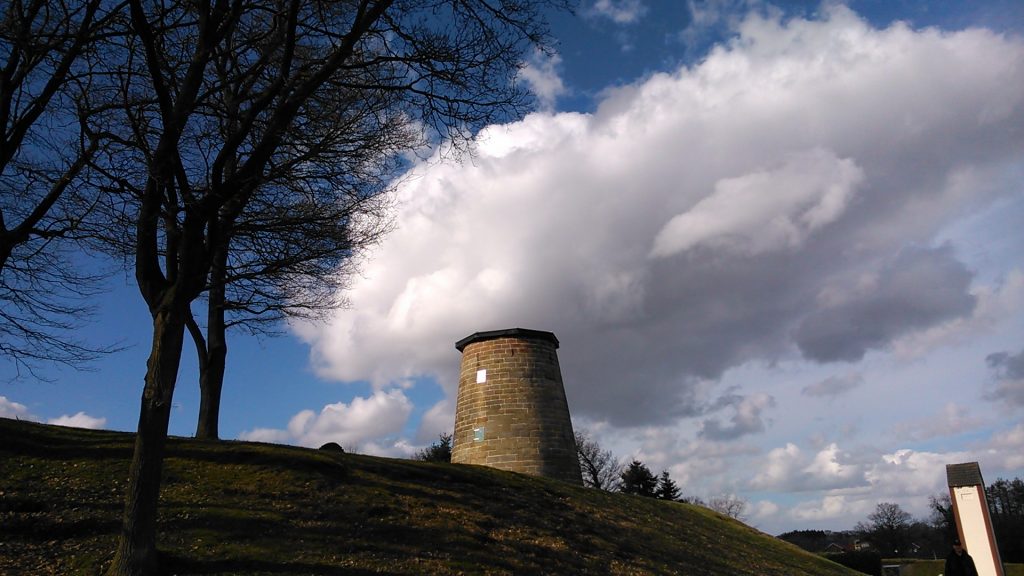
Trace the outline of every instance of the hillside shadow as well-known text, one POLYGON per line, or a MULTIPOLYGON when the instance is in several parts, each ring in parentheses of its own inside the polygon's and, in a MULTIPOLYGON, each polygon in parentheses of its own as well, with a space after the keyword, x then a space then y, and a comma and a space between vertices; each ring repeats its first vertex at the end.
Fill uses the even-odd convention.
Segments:
POLYGON ((0 453, 6 452, 16 456, 44 456, 49 459, 58 460, 87 459, 131 459, 133 444, 133 436, 129 434, 73 429, 66 431, 47 428, 39 424, 23 422, 0 418, 0 435, 4 440, 0 448, 0 453), (20 427, 14 428, 10 423, 15 423, 20 427))
POLYGON ((167 457, 220 464, 233 464, 274 468, 282 468, 300 472, 311 472, 333 480, 341 480, 347 476, 348 468, 344 455, 337 455, 300 448, 272 445, 263 446, 231 441, 179 439, 175 439, 168 444, 167 457))
MULTIPOLYGON (((603 493, 560 482, 474 466, 425 463, 263 444, 170 438, 157 520, 165 574, 299 575, 438 574, 701 574, 713 576, 847 576, 851 572, 736 523, 697 507, 603 493)), ((41 551, 77 567, 99 567, 107 557, 118 532, 133 435, 46 426, 0 419, 0 538, 0 574, 35 574, 41 551)))
POLYGON ((374 571, 358 568, 350 568, 300 562, 274 562, 239 559, 198 560, 175 555, 171 553, 161 553, 161 572, 167 576, 182 574, 194 575, 231 573, 244 574, 260 573, 269 574, 299 574, 313 576, 367 576, 373 574, 400 574, 402 573, 374 571))

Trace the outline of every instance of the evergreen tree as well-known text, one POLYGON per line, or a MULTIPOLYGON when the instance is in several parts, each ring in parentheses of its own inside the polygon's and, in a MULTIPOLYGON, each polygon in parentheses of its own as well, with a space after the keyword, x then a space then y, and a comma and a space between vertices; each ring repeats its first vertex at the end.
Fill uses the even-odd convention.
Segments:
POLYGON ((1013 480, 999 479, 986 489, 988 505, 1001 557, 1004 562, 1020 563, 1024 561, 1024 480, 1015 477, 1013 480))
POLYGON ((414 457, 415 460, 434 462, 451 462, 452 448, 452 434, 444 433, 439 434, 439 441, 434 443, 418 452, 414 457))
POLYGON ((655 496, 660 499, 674 501, 680 500, 681 492, 677 485, 670 477, 669 472, 666 470, 660 474, 655 492, 655 496))
POLYGON ((657 485, 657 478, 653 475, 648 467, 637 460, 633 460, 624 472, 620 476, 621 480, 620 491, 624 493, 644 496, 649 497, 655 497, 655 492, 657 485))

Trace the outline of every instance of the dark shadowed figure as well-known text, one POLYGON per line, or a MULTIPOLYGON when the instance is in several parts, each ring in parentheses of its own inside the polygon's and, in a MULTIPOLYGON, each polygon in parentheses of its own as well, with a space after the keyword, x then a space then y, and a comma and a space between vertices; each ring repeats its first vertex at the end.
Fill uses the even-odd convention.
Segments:
POLYGON ((977 576, 978 574, 972 558, 963 546, 959 539, 954 539, 952 552, 946 558, 944 576, 977 576))

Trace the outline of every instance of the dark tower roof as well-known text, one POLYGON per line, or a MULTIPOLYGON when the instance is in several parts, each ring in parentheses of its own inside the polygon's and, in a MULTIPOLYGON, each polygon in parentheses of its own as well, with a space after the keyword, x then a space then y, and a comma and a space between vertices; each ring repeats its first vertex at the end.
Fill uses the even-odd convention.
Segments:
POLYGON ((458 341, 455 345, 456 349, 460 352, 469 344, 482 341, 500 338, 516 338, 540 340, 545 340, 553 343, 557 350, 559 343, 554 334, 550 332, 519 328, 508 329, 482 332, 477 332, 458 341))
POLYGON ((946 465, 948 486, 952 487, 956 487, 980 485, 984 486, 980 468, 978 462, 970 462, 972 463, 954 464, 950 464, 946 465))

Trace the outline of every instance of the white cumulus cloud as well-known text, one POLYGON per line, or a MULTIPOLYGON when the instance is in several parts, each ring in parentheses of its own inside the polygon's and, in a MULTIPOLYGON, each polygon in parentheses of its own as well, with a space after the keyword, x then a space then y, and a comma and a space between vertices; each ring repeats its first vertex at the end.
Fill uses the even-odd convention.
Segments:
POLYGON ((10 400, 4 396, 0 396, 0 417, 15 419, 37 420, 38 418, 30 414, 27 407, 23 404, 10 400))
POLYGON ((631 24, 636 22, 646 13, 647 9, 642 0, 595 0, 593 4, 587 9, 587 14, 606 18, 618 24, 631 24))
MULTIPOLYGON (((45 419, 46 424, 91 429, 101 429, 107 424, 107 419, 102 417, 93 417, 82 410, 72 415, 65 414, 54 418, 45 419)), ((38 422, 43 422, 44 419, 30 412, 25 405, 11 400, 4 396, 0 396, 0 417, 38 422)))
MULTIPOLYGON (((935 241, 939 233, 959 218, 1019 193, 1020 151, 1024 146, 1024 98, 1024 40, 977 29, 951 33, 896 24, 876 30, 843 6, 830 6, 819 20, 751 15, 738 26, 739 36, 694 65, 655 74, 608 91, 593 114, 541 112, 482 132, 472 162, 419 164, 397 191, 396 229, 376 249, 347 294, 351 305, 322 326, 299 326, 298 333, 311 344, 318 374, 342 381, 368 380, 380 391, 417 376, 433 377, 454 397, 459 359, 453 343, 475 331, 519 327, 554 331, 562 343, 559 354, 572 413, 616 426, 669 423, 678 418, 706 416, 715 396, 696 393, 699 386, 744 363, 792 358, 799 352, 810 362, 854 362, 875 351, 974 316, 987 301, 955 246, 935 241)), ((729 421, 709 419, 709 433, 722 435, 769 429, 758 409, 729 421)))
POLYGON ((865 501, 850 498, 844 495, 827 495, 818 500, 802 502, 788 512, 791 517, 802 522, 813 522, 832 521, 846 517, 866 516, 875 506, 865 501))
POLYGON ((798 248, 812 232, 836 220, 844 210, 864 176, 862 170, 850 159, 839 159, 829 150, 816 149, 794 153, 779 166, 717 181, 711 193, 685 212, 672 218, 656 236, 651 254, 656 257, 668 257, 700 245, 707 245, 754 255, 768 251, 798 248))
POLYGON ((850 456, 841 451, 836 443, 832 443, 813 454, 807 454, 792 442, 783 447, 775 448, 769 452, 760 465, 760 470, 750 481, 750 486, 756 489, 769 489, 791 491, 830 490, 863 486, 867 484, 863 468, 850 460, 850 456))
POLYGON ((549 110, 553 108, 558 97, 566 92, 566 88, 558 72, 558 67, 561 62, 560 56, 556 53, 546 54, 538 51, 534 53, 527 63, 519 72, 519 78, 527 84, 543 110, 549 110))
POLYGON ((349 403, 337 403, 324 406, 319 413, 312 410, 304 410, 293 416, 284 430, 278 429, 259 428, 241 433, 239 439, 244 440, 277 443, 291 443, 308 447, 318 447, 329 442, 335 442, 344 447, 357 447, 360 452, 382 455, 395 455, 407 453, 404 440, 397 439, 392 444, 382 443, 382 439, 398 435, 412 411, 412 403, 399 388, 387 391, 377 391, 369 397, 356 397, 349 403))
POLYGON ((55 425, 81 428, 92 429, 101 429, 106 425, 107 419, 102 417, 94 417, 89 415, 82 411, 80 411, 73 415, 63 415, 56 418, 49 419, 46 423, 55 425))

